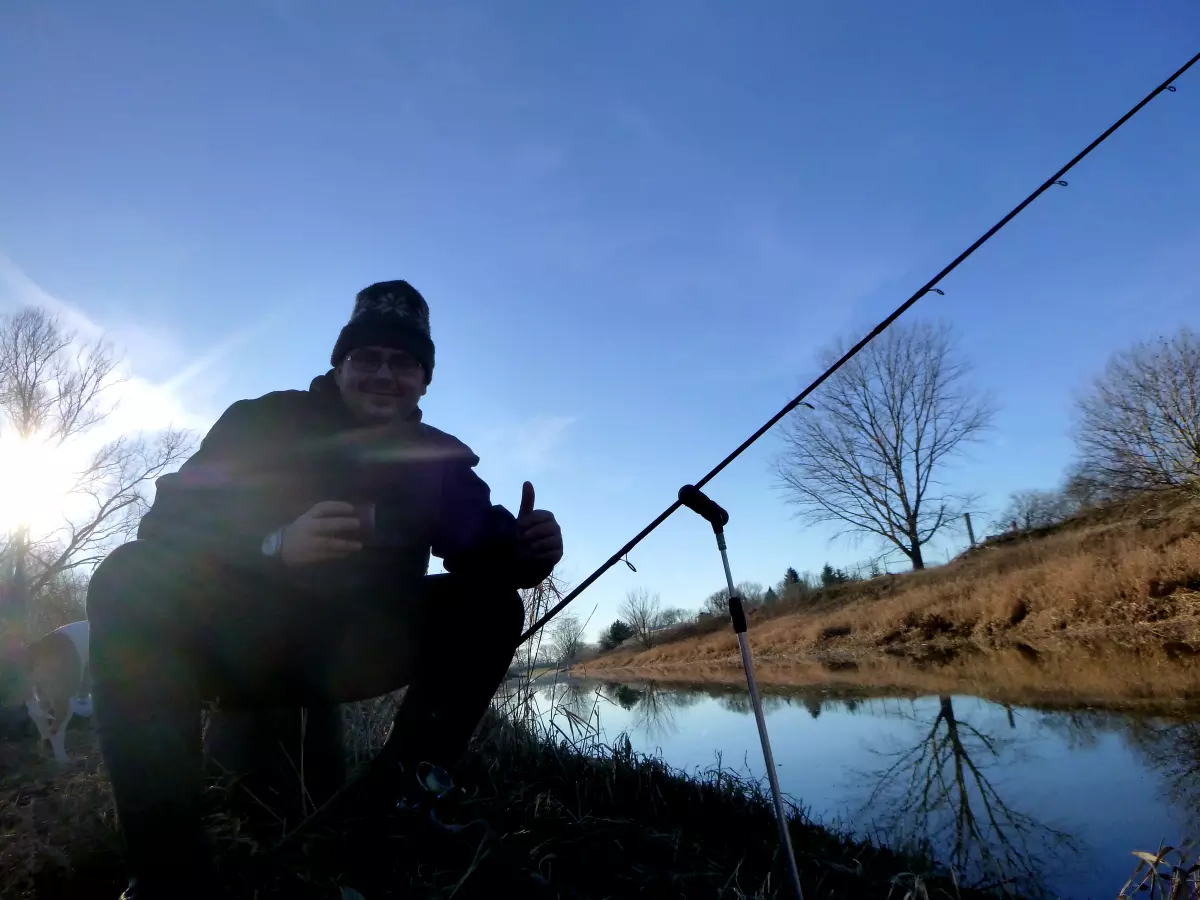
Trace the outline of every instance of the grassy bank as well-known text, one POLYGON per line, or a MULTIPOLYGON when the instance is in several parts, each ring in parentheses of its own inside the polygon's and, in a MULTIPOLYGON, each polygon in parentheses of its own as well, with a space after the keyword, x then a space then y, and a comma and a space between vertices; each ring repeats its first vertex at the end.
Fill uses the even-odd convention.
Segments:
MULTIPOLYGON (((968 645, 922 654, 906 648, 904 652, 823 654, 793 659, 771 659, 755 663, 758 679, 765 686, 791 689, 809 687, 854 696, 969 694, 1005 704, 1043 707, 1088 705, 1183 712, 1196 709, 1200 701, 1200 665, 1182 665, 1175 649, 1145 647, 1138 649, 1078 638, 1071 641, 1040 641, 1038 651, 1028 645, 985 648, 968 645)), ((745 677, 739 660, 638 664, 636 657, 631 665, 575 668, 574 673, 609 681, 647 681, 695 685, 729 685, 745 691, 745 677)))
MULTIPOLYGON (((490 829, 469 829, 458 840, 424 844, 387 819, 314 833, 284 857, 267 858, 263 851, 292 825, 275 811, 248 804, 227 786, 212 787, 210 824, 228 897, 349 898, 413 897, 642 897, 767 898, 787 896, 770 805, 757 786, 718 769, 687 777, 623 744, 615 748, 555 743, 497 717, 483 725, 442 816, 449 821, 485 820, 490 829)), ((123 885, 112 803, 90 727, 70 733, 71 763, 62 770, 34 753, 30 743, 0 745, 4 767, 0 787, 0 896, 9 897, 115 898, 123 885)), ((808 897, 972 897, 929 873, 929 865, 809 824, 797 812, 790 823, 808 897)))
MULTIPOLYGON (((1152 691, 1160 661, 1200 653, 1200 502, 1192 493, 1166 492, 1143 496, 1125 504, 1089 512, 1053 527, 992 541, 939 568, 842 585, 757 611, 751 616, 750 641, 766 677, 814 678, 820 666, 842 672, 866 668, 863 678, 886 678, 886 663, 870 664, 884 656, 927 662, 965 656, 968 676, 974 654, 1009 649, 1017 654, 1004 677, 1022 681, 1022 658, 1032 664, 1068 647, 1089 648, 1096 661, 1087 677, 1104 690, 1102 682, 1126 677, 1126 672, 1104 673, 1106 647, 1142 655, 1141 688, 1152 691)), ((738 665, 737 645, 726 621, 715 621, 680 632, 674 640, 646 650, 610 653, 586 664, 586 673, 634 669, 682 674, 687 670, 720 670, 738 665)))

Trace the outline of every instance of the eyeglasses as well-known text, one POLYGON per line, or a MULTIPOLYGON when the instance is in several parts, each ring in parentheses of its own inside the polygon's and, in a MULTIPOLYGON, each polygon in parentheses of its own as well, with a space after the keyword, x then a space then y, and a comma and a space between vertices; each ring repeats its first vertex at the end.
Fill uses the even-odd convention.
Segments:
POLYGON ((362 348, 351 352, 347 355, 346 360, 350 368, 358 374, 375 374, 383 364, 387 364, 394 375, 399 375, 407 374, 421 368, 421 364, 412 356, 403 350, 390 354, 372 348, 362 348))

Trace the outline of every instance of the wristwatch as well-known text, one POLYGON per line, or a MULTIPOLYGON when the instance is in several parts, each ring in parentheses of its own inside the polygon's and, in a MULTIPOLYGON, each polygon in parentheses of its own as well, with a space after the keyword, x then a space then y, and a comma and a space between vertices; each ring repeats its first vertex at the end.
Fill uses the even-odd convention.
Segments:
POLYGON ((261 547, 261 551, 264 556, 273 559, 278 559, 281 553, 284 528, 279 528, 268 535, 263 541, 261 547))

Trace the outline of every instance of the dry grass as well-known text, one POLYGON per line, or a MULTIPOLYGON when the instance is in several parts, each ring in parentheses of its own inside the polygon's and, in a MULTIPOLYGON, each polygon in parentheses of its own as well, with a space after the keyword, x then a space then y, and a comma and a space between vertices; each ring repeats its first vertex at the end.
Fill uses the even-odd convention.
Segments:
POLYGON ((1179 849, 1161 846, 1155 852, 1133 851, 1138 860, 1137 868, 1119 895, 1118 899, 1138 897, 1147 900, 1194 900, 1200 896, 1200 860, 1195 851, 1195 842, 1188 841, 1179 849))
MULTIPOLYGON (((452 842, 424 843, 388 818, 320 829, 281 855, 266 853, 286 826, 270 810, 249 818, 225 785, 211 785, 209 824, 224 882, 220 897, 336 898, 350 896, 349 887, 369 900, 387 897, 471 898, 500 896, 602 898, 768 898, 787 897, 770 804, 758 785, 719 768, 686 777, 655 758, 636 754, 625 740, 612 747, 563 735, 557 740, 495 715, 485 720, 459 775, 460 788, 444 801, 443 818, 457 823, 482 818, 488 825, 452 842)), ((90 727, 69 731, 70 764, 61 770, 34 750, 32 741, 0 743, 5 767, 0 782, 0 897, 116 898, 123 884, 113 805, 90 727)), ((927 863, 810 824, 796 808, 790 822, 808 897, 976 898, 939 877, 927 863)), ((360 704, 351 717, 365 729, 360 743, 372 752, 386 730, 377 727, 388 715, 378 704, 360 704)))
MULTIPOLYGON (((757 611, 748 630, 756 657, 765 663, 854 657, 881 650, 920 657, 938 649, 1030 647, 1036 651, 1064 638, 1102 640, 1129 648, 1169 648, 1184 654, 1200 647, 1200 502, 1191 493, 1171 492, 1144 496, 1118 507, 1094 511, 1056 527, 983 546, 942 567, 921 572, 882 577, 821 592, 800 604, 757 611)), ((611 669, 732 664, 738 660, 736 642, 726 623, 716 622, 647 651, 610 653, 587 664, 589 674, 611 669)))
POLYGON ((90 729, 72 728, 66 737, 70 762, 61 768, 45 754, 36 750, 33 740, 0 743, 0 897, 34 897, 33 888, 46 873, 60 872, 77 874, 77 896, 119 896, 118 882, 120 858, 115 829, 116 818, 109 785, 100 768, 100 760, 90 729))

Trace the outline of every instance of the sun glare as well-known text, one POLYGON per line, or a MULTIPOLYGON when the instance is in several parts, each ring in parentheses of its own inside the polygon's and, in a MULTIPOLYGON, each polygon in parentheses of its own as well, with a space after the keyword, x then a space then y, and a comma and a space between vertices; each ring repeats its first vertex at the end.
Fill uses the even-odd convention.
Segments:
POLYGON ((0 436, 0 533, 8 533, 24 526, 35 532, 53 529, 62 521, 65 505, 75 480, 74 467, 65 451, 37 437, 21 438, 14 435, 0 436))

